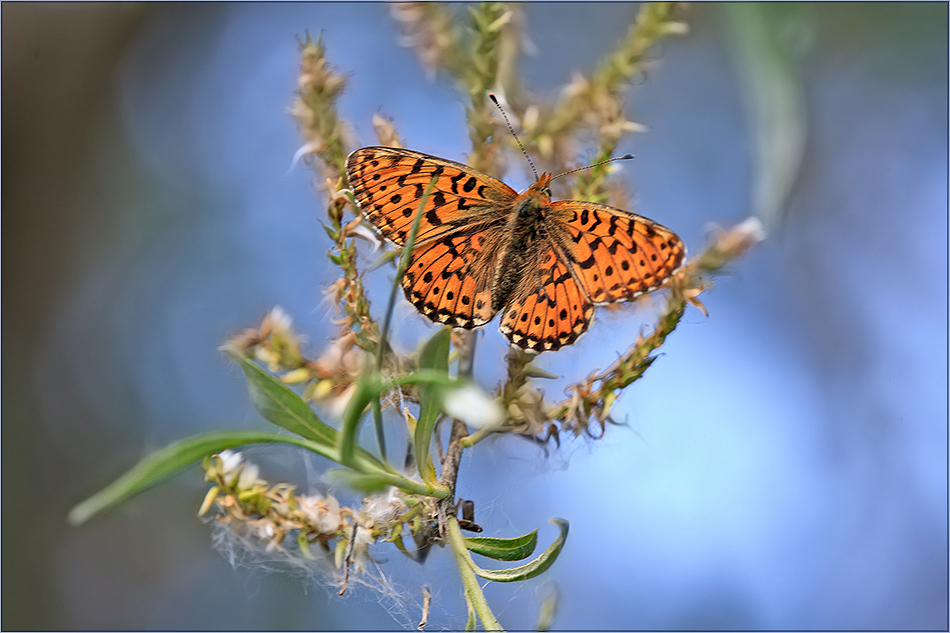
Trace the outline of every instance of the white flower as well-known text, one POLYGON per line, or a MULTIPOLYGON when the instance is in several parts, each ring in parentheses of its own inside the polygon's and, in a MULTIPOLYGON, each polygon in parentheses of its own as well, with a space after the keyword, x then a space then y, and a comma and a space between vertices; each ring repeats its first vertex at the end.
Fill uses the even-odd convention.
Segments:
POLYGON ((383 243, 377 235, 363 224, 361 223, 349 229, 349 235, 353 237, 358 237, 363 239, 373 246, 372 254, 373 253, 377 252, 383 243))
POLYGON ((354 543, 353 554, 353 558, 361 567, 370 560, 369 553, 369 546, 376 542, 370 531, 362 527, 357 526, 357 530, 354 543))
POLYGON ((238 488, 242 490, 249 489, 259 482, 258 476, 259 474, 259 467, 255 464, 247 463, 241 473, 238 482, 238 488))
POLYGON ((297 499, 301 513, 318 532, 325 534, 334 534, 338 532, 342 522, 342 518, 339 504, 335 498, 329 495, 325 498, 318 494, 308 496, 302 496, 297 499))
POLYGON ((767 237, 767 233, 762 221, 757 217, 751 216, 744 221, 725 232, 721 232, 717 237, 716 247, 728 258, 734 258, 740 256, 756 244, 767 237))
POLYGON ((252 534, 259 540, 266 543, 265 551, 270 552, 274 550, 279 546, 280 540, 276 538, 277 531, 272 523, 266 520, 252 524, 252 534))
POLYGON ((734 228, 734 231, 741 236, 754 243, 763 241, 767 235, 763 224, 759 217, 751 216, 745 220, 734 228))
POLYGON ((262 522, 255 525, 255 531, 258 538, 265 541, 272 539, 275 534, 275 530, 273 524, 269 522, 262 522))
POLYGON ((355 382, 348 387, 338 396, 327 403, 328 408, 334 417, 341 418, 345 412, 350 400, 355 393, 357 384, 355 382))
POLYGON ((292 325, 292 318, 279 306, 275 306, 263 319, 261 328, 262 332, 288 333, 292 325))
POLYGON ((220 475, 224 481, 230 484, 241 468, 243 461, 243 454, 226 448, 217 455, 220 460, 220 475))
POLYGON ((368 525, 375 527, 390 527, 397 517, 408 509, 406 505, 397 494, 397 488, 391 487, 384 495, 373 497, 364 501, 364 505, 360 514, 368 525))
POLYGON ((323 140, 315 140, 301 146, 295 153, 293 157, 292 162, 284 177, 289 176, 302 157, 308 154, 316 152, 321 146, 323 140))
POLYGON ((443 410, 450 416, 458 419, 475 428, 499 426, 506 417, 499 403, 474 384, 469 383, 459 387, 443 391, 443 410))

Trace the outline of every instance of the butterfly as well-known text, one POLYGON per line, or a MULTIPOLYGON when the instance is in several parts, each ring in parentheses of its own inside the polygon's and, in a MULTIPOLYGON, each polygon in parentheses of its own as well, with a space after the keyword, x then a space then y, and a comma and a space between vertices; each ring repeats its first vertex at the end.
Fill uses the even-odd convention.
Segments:
POLYGON ((533 352, 552 351, 573 343, 590 327, 595 306, 627 301, 663 285, 682 264, 686 253, 682 240, 670 230, 646 218, 606 205, 570 200, 551 201, 551 175, 545 172, 521 194, 496 178, 460 163, 407 149, 384 147, 366 147, 353 151, 345 160, 349 183, 362 214, 383 238, 398 246, 404 246, 425 190, 434 177, 436 183, 425 204, 406 272, 400 283, 407 299, 424 315, 438 324, 469 329, 485 325, 501 311, 500 330, 513 345, 533 352))

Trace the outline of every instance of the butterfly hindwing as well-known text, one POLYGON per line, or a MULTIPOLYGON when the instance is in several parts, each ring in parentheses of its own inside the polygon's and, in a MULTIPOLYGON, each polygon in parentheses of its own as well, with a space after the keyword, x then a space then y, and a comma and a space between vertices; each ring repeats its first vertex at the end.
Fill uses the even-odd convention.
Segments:
POLYGON ((532 265, 528 267, 504 310, 499 329, 514 345, 532 351, 552 351, 571 344, 588 329, 592 319, 594 309, 566 264, 549 242, 538 242, 538 252, 532 265))
POLYGON ((405 296, 421 312, 433 321, 454 327, 472 328, 486 324, 494 315, 491 306, 491 286, 501 242, 497 235, 502 225, 494 224, 431 239, 414 249, 402 283, 405 296))
POLYGON ((517 196, 516 192, 496 178, 456 162, 405 149, 384 147, 365 147, 351 152, 346 161, 348 179, 362 213, 386 238, 398 245, 404 244, 424 193, 432 178, 436 178, 435 186, 427 199, 416 238, 417 244, 497 219, 500 209, 509 209, 517 196))
POLYGON ((684 261, 685 247, 681 239, 668 229, 646 218, 604 205, 577 201, 553 201, 551 205, 551 226, 561 235, 559 240, 575 275, 594 304, 605 304, 629 300, 661 286, 684 261))

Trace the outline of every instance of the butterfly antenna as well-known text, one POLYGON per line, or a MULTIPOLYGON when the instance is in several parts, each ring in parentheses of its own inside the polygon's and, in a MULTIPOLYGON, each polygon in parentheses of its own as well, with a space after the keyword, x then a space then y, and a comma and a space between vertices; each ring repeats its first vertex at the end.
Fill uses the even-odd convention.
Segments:
POLYGON ((505 121, 510 132, 515 139, 535 175, 535 179, 537 180, 539 176, 535 167, 519 138, 515 132, 506 113, 493 93, 489 93, 489 97, 501 113, 505 121))
POLYGON ((612 162, 620 160, 629 160, 634 158, 634 155, 630 154, 619 157, 614 157, 607 160, 583 167, 567 171, 557 175, 551 178, 552 181, 563 176, 571 174, 580 171, 586 170, 612 162))

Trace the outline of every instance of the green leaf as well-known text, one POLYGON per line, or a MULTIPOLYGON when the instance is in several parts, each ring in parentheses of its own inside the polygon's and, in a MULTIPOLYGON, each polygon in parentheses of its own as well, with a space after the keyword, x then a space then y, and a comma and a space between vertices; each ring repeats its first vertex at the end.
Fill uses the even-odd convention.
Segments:
POLYGON ((97 513, 115 505, 157 484, 186 467, 208 456, 227 449, 250 444, 283 442, 299 446, 330 458, 325 446, 299 438, 269 432, 249 431, 226 431, 199 435, 176 442, 145 457, 135 466, 110 485, 73 508, 68 515, 70 525, 80 525, 97 513))
POLYGON ((281 382, 234 347, 226 346, 221 349, 240 365, 247 377, 250 397, 253 404, 264 417, 274 424, 313 441, 321 443, 329 447, 335 447, 338 441, 338 431, 321 421, 307 404, 297 393, 281 382))
POLYGON ((434 384, 444 388, 451 388, 458 387, 460 383, 458 379, 450 377, 444 371, 427 369, 418 369, 415 373, 394 377, 386 387, 387 389, 400 386, 421 384, 426 385, 434 384))
MULTIPOLYGON (((272 423, 320 444, 327 449, 322 454, 341 464, 338 448, 341 441, 339 431, 320 420, 306 402, 294 391, 235 349, 225 347, 224 351, 238 362, 247 375, 251 400, 260 413, 272 423)), ((358 462, 353 466, 358 470, 385 470, 393 473, 397 472, 364 449, 355 446, 350 460, 355 458, 358 462)))
POLYGON ((809 17, 799 6, 775 7, 757 3, 726 3, 720 6, 725 15, 730 35, 728 41, 734 50, 753 128, 754 153, 753 160, 752 200, 753 212, 770 231, 780 224, 787 215, 789 198, 800 172, 808 134, 807 99, 801 70, 788 34, 797 31, 806 36, 817 30, 809 17))
POLYGON ((372 272, 378 268, 389 263, 390 262, 400 255, 401 251, 390 250, 384 253, 374 262, 365 268, 366 273, 372 272))
MULTIPOLYGON (((427 385, 420 388, 420 412, 413 437, 414 447, 418 469, 423 480, 431 482, 435 480, 435 473, 429 454, 432 434, 441 410, 438 386, 434 385, 427 385)), ((419 369, 430 369, 447 376, 451 331, 448 327, 441 329, 427 341, 420 354, 419 369)))
POLYGON ((390 472, 397 472, 391 467, 385 466, 377 459, 363 449, 358 447, 356 441, 358 434, 360 421, 368 405, 384 391, 397 386, 419 384, 437 384, 450 387, 455 381, 447 376, 444 372, 433 370, 421 369, 415 373, 396 377, 383 383, 375 372, 364 372, 356 383, 357 387, 343 414, 343 424, 340 433, 340 463, 356 468, 353 462, 354 456, 365 455, 372 459, 375 465, 390 472))
POLYGON ((372 399, 370 403, 372 411, 374 423, 374 428, 377 439, 379 455, 382 461, 388 463, 387 451, 386 446, 382 415, 382 409, 380 399, 381 398, 377 397, 372 399))
POLYGON ((371 494, 382 491, 392 483, 390 478, 376 474, 368 473, 361 473, 345 468, 338 468, 327 471, 327 476, 332 479, 345 484, 354 489, 367 494, 371 494))
MULTIPOLYGON (((383 367, 384 352, 389 347, 388 340, 391 321, 399 288, 407 267, 427 200, 438 179, 434 173, 421 198, 398 262, 396 275, 392 286, 379 341, 376 350, 375 367, 379 372, 383 367)), ((383 431, 381 412, 377 394, 373 408, 375 427, 381 458, 387 462, 384 432, 383 431)))
POLYGON ((466 546, 471 552, 497 560, 509 561, 522 560, 532 554, 537 546, 537 529, 530 533, 519 537, 513 538, 465 537, 466 546))
POLYGON ((530 364, 523 370, 525 375, 530 378, 535 378, 556 379, 561 377, 557 375, 530 364))
POLYGON ((394 531, 389 540, 391 542, 396 546, 398 550, 408 558, 414 561, 417 561, 416 557, 407 550, 402 537, 401 526, 398 531, 394 531))
POLYGON ((557 558, 565 542, 569 527, 568 521, 556 518, 550 521, 560 527, 561 533, 554 541, 541 555, 524 565, 517 567, 499 570, 485 570, 472 563, 474 573, 485 579, 498 582, 513 582, 526 580, 536 577, 548 569, 557 558))
POLYGON ((354 456, 359 448, 356 443, 360 423, 364 412, 374 398, 378 399, 383 388, 375 372, 368 371, 361 374, 356 384, 356 388, 344 412, 342 428, 340 434, 340 464, 355 467, 354 456))

